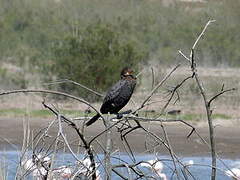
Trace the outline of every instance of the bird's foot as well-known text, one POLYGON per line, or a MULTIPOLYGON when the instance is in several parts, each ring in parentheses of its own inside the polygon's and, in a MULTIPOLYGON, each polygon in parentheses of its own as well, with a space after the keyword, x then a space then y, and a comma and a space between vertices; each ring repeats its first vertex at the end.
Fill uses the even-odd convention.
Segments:
POLYGON ((124 116, 122 115, 124 114, 120 113, 116 115, 118 116, 115 118, 120 119, 124 116))
POLYGON ((121 112, 121 114, 129 114, 133 111, 131 110, 126 110, 128 111, 121 112))
POLYGON ((117 119, 121 119, 123 116, 124 115, 129 114, 133 111, 132 110, 128 110, 128 111, 121 112, 117 114, 115 115, 117 115, 117 119))

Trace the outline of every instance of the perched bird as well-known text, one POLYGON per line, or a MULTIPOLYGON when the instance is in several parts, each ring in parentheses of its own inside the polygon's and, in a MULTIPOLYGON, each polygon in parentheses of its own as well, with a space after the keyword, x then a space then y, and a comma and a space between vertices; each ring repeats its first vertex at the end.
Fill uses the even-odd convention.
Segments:
MULTIPOLYGON (((110 88, 105 97, 103 101, 103 103, 100 109, 100 112, 103 114, 109 114, 107 113, 114 114, 118 114, 119 111, 127 104, 130 99, 136 85, 136 78, 133 74, 133 70, 128 67, 126 67, 122 69, 121 74, 121 79, 114 85, 110 88)), ((97 114, 86 123, 86 126, 88 126, 94 123, 100 116, 100 114, 97 114)))
POLYGON ((142 162, 140 165, 143 167, 145 167, 149 168, 153 170, 153 172, 155 172, 158 176, 159 177, 163 180, 167 180, 167 178, 165 174, 163 172, 162 174, 163 166, 162 162, 156 159, 157 160, 150 160, 146 162, 142 162))

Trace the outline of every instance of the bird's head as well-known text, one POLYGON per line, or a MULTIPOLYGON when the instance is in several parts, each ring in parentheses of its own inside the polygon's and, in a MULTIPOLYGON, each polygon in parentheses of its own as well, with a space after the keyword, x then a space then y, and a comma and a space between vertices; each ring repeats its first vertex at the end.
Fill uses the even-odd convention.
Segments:
POLYGON ((136 78, 134 75, 134 71, 132 69, 128 67, 124 67, 121 72, 121 78, 130 77, 134 78, 135 80, 136 78))

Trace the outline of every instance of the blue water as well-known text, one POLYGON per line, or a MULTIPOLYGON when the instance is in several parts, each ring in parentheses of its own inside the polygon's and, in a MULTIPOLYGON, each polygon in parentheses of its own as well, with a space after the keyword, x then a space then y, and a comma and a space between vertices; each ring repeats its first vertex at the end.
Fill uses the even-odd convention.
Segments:
MULTIPOLYGON (((211 158, 207 157, 183 157, 178 159, 182 162, 186 162, 190 160, 194 160, 194 165, 188 167, 188 169, 194 177, 188 176, 188 180, 192 179, 205 180, 210 179, 211 171, 210 165, 211 163, 211 158)), ((7 151, 5 152, 0 152, 0 168, 4 169, 5 172, 7 172, 7 180, 12 180, 15 176, 17 165, 19 161, 20 154, 15 151, 7 151)), ((222 159, 222 162, 218 160, 217 163, 217 180, 230 180, 230 178, 225 175, 224 172, 228 168, 224 165, 226 165, 230 168, 232 168, 240 165, 240 160, 238 159, 234 160, 230 159, 222 159)), ((164 166, 163 172, 167 175, 168 179, 177 179, 175 175, 172 170, 174 166, 169 156, 165 156, 157 155, 158 159, 159 159, 163 162, 164 166)), ((76 161, 71 154, 61 153, 56 156, 57 162, 54 164, 61 165, 71 165, 76 161)), ((125 154, 122 153, 117 155, 113 156, 112 160, 112 164, 117 164, 124 163, 119 161, 119 157, 127 163, 133 164, 134 160, 125 154)), ((151 159, 155 159, 156 157, 155 155, 147 154, 140 154, 135 156, 135 163, 141 161, 146 161, 151 159)), ((128 175, 126 168, 119 168, 117 169, 121 174, 128 175)), ((139 166, 139 169, 151 175, 152 172, 149 169, 139 166)), ((103 160, 103 155, 97 155, 96 161, 103 160)), ((121 179, 114 174, 113 173, 113 179, 121 179)), ((103 172, 103 169, 100 165, 100 171, 103 172)), ((179 168, 179 174, 181 174, 181 170, 179 168)), ((78 158, 82 158, 81 154, 78 158)))

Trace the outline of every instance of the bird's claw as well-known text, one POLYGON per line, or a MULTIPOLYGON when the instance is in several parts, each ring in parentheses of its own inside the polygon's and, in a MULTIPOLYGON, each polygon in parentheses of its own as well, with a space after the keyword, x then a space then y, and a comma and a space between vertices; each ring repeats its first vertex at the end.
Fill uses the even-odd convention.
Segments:
POLYGON ((121 119, 123 116, 123 114, 117 114, 117 119, 121 119))

